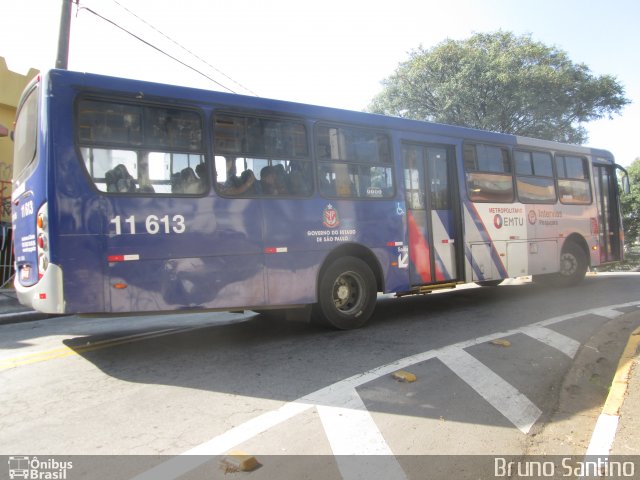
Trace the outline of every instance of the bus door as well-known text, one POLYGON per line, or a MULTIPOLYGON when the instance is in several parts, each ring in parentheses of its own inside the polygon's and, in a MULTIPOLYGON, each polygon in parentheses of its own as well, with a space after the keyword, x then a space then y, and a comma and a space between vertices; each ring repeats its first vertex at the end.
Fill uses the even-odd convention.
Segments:
POLYGON ((456 208, 457 189, 455 185, 455 170, 453 162, 453 149, 444 146, 412 144, 404 144, 402 150, 404 171, 407 212, 407 223, 409 243, 409 257, 410 279, 413 286, 457 280, 459 276, 459 218, 456 208))
POLYGON ((614 165, 594 164, 593 167, 595 188, 596 202, 598 213, 598 227, 600 250, 600 261, 603 263, 617 261, 621 259, 621 235, 620 237, 621 225, 618 212, 617 189, 617 185, 614 165))

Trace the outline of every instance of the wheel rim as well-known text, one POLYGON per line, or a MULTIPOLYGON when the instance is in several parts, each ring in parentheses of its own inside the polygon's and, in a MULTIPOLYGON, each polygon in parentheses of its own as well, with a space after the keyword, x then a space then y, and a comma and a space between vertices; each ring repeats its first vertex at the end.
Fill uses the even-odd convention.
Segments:
POLYGON ((575 274, 578 268, 578 262, 577 258, 573 255, 569 253, 563 253, 561 256, 561 269, 560 273, 563 275, 568 276, 575 274))
POLYGON ((361 308, 364 302, 364 280, 360 275, 354 272, 345 272, 336 279, 333 285, 333 290, 332 299, 337 310, 344 314, 349 314, 361 308))

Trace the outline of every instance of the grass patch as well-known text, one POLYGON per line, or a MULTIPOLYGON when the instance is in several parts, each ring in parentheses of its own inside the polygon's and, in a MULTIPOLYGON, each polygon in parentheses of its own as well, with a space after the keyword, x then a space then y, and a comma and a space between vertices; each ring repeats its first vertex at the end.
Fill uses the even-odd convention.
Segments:
POLYGON ((619 272, 640 271, 640 246, 632 246, 626 250, 624 255, 625 259, 623 262, 619 262, 611 265, 601 266, 597 267, 597 271, 606 272, 619 272))

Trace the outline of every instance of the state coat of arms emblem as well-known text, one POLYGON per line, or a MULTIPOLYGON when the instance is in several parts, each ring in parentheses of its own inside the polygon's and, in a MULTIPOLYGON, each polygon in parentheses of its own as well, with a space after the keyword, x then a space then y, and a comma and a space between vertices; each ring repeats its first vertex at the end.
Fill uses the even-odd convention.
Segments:
POLYGON ((340 221, 338 213, 336 209, 330 204, 325 207, 323 211, 323 225, 328 228, 336 228, 340 225, 340 221))

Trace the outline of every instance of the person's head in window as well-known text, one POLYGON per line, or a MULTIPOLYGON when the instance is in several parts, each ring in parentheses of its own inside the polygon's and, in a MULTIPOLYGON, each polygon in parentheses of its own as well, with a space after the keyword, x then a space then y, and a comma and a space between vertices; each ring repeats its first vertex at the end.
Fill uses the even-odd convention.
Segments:
POLYGON ((203 181, 208 181, 208 171, 205 163, 200 163, 196 166, 195 171, 197 176, 203 181))
POLYGON ((261 169, 260 176, 260 181, 263 194, 273 195, 279 193, 278 189, 277 174, 276 168, 272 166, 267 166, 261 169))

